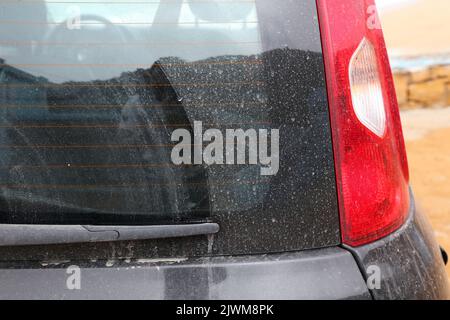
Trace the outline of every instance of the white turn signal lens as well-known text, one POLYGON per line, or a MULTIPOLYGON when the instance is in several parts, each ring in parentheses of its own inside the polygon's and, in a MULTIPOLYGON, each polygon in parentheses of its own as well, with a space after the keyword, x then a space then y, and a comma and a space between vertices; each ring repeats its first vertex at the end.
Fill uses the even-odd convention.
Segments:
POLYGON ((364 38, 351 58, 349 69, 350 85, 353 108, 357 117, 361 123, 378 136, 383 137, 385 133, 386 125, 386 116, 382 88, 381 86, 376 54, 374 47, 368 39, 364 38))

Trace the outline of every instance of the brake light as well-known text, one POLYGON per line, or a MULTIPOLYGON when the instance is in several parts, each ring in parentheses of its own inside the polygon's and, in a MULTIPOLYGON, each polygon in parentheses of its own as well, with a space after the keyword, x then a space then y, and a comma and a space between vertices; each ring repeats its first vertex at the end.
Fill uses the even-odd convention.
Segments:
POLYGON ((342 238, 343 243, 353 246, 359 246, 379 239, 398 229, 406 220, 409 206, 408 169, 397 101, 382 31, 372 19, 378 19, 374 0, 317 0, 323 47, 334 149, 342 238))

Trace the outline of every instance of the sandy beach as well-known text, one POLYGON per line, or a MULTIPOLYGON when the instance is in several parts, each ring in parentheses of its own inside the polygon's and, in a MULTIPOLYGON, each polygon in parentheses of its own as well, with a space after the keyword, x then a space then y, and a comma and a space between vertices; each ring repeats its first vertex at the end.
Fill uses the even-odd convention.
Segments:
MULTIPOLYGON (((407 111, 402 112, 402 120, 406 142, 412 187, 419 207, 427 214, 435 231, 436 238, 441 245, 450 253, 450 107, 441 109, 426 109, 407 111)), ((448 274, 450 275, 450 263, 447 267, 448 274)))
POLYGON ((430 55, 448 53, 450 56, 450 0, 377 0, 378 9, 386 40, 387 45, 391 56, 407 56, 430 55))
MULTIPOLYGON (((433 226, 438 241, 450 254, 450 107, 446 108, 421 109, 402 112, 402 121, 406 143, 412 185, 418 205, 429 218, 433 226)), ((414 68, 424 63, 439 63, 441 57, 446 64, 450 59, 450 0, 376 0, 392 66, 402 67, 406 65, 414 68), (411 64, 408 58, 414 58, 411 64)), ((450 276, 450 263, 446 268, 450 276)))

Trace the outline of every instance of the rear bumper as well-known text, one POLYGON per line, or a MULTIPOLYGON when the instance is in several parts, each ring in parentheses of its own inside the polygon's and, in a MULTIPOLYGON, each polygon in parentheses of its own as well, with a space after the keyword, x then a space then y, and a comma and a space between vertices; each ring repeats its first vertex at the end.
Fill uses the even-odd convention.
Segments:
POLYGON ((440 249, 435 239, 433 231, 425 216, 417 210, 412 196, 409 219, 403 227, 391 235, 377 242, 358 248, 345 248, 353 253, 366 279, 374 273, 373 265, 380 271, 380 288, 371 290, 372 296, 376 299, 450 299, 450 288, 449 283, 440 249))
POLYGON ((31 263, 24 265, 1 263, 0 268, 0 299, 372 299, 440 299, 449 298, 449 286, 439 249, 428 224, 412 206, 409 220, 400 230, 386 238, 372 244, 357 249, 340 247, 289 253, 233 257, 217 257, 193 259, 146 260, 126 261, 128 260, 85 262, 56 262, 52 265, 31 263), (371 266, 379 267, 380 283, 379 289, 369 290, 366 281, 371 266), (79 267, 79 289, 77 289, 73 271, 69 266, 79 267))
POLYGON ((370 299, 370 295, 356 263, 351 254, 342 248, 331 248, 306 252, 234 257, 222 257, 180 261, 133 261, 128 264, 124 261, 106 262, 109 266, 105 266, 105 262, 97 262, 98 266, 80 267, 80 290, 69 290, 66 285, 68 264, 41 268, 36 268, 0 270, 0 299, 183 299, 308 299, 363 298, 370 299))

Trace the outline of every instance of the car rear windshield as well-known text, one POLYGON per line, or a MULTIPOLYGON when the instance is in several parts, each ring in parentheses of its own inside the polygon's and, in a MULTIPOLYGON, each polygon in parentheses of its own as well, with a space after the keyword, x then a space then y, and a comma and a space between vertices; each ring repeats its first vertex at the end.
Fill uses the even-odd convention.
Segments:
POLYGON ((298 210, 304 206, 304 196, 314 199, 314 191, 333 181, 328 148, 314 143, 322 134, 329 141, 321 52, 317 21, 311 18, 305 23, 301 13, 315 10, 314 1, 232 0, 65 1, 61 0, 7 1, 0 3, 0 223, 97 224, 152 224, 208 221, 217 212, 233 212, 241 214, 261 214, 269 210, 298 210))

